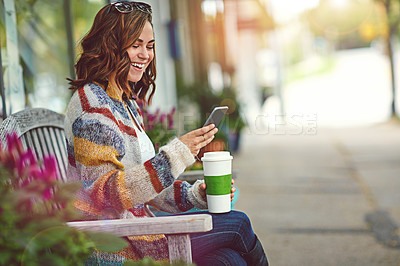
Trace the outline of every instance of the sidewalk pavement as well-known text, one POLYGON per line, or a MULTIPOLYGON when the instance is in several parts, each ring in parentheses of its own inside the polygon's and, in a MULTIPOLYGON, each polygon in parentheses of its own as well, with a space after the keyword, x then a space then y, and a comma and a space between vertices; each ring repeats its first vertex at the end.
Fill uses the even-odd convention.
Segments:
POLYGON ((234 209, 244 211, 249 215, 255 231, 262 243, 272 266, 297 265, 361 265, 400 265, 400 162, 400 122, 392 121, 383 124, 345 129, 319 129, 312 134, 294 135, 287 131, 259 134, 250 131, 243 133, 240 152, 234 156, 233 167, 239 174, 235 184, 239 189, 238 200, 234 209))

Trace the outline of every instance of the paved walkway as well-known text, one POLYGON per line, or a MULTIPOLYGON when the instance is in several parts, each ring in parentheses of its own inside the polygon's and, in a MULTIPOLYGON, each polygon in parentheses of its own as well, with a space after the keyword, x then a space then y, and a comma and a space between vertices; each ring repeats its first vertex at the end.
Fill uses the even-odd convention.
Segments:
POLYGON ((250 217, 255 231, 261 240, 267 252, 271 265, 281 266, 286 265, 363 265, 400 265, 400 244, 398 227, 400 223, 400 122, 390 122, 378 125, 344 129, 323 129, 298 135, 289 133, 295 131, 267 132, 247 132, 243 134, 240 153, 234 156, 233 167, 238 170, 238 178, 236 184, 239 188, 239 197, 234 209, 245 211, 250 217))

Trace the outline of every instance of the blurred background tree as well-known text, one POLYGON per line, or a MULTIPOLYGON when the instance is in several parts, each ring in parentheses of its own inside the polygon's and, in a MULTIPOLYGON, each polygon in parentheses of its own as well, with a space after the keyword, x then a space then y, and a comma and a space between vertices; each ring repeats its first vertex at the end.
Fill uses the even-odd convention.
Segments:
POLYGON ((388 57, 390 62, 391 78, 392 90, 391 113, 392 117, 397 117, 396 94, 396 80, 395 75, 396 71, 395 66, 394 55, 393 42, 395 38, 400 36, 399 28, 400 20, 400 0, 374 0, 383 8, 385 15, 385 28, 386 30, 384 35, 385 47, 386 53, 388 57))
POLYGON ((346 6, 339 6, 330 0, 320 0, 320 4, 315 8, 307 12, 306 16, 311 30, 315 35, 325 38, 331 46, 333 50, 349 49, 353 48, 366 47, 379 38, 383 40, 384 44, 384 50, 390 62, 391 82, 392 97, 391 102, 391 116, 395 118, 397 113, 396 100, 396 88, 394 52, 393 43, 400 35, 399 29, 400 19, 400 0, 394 0, 355 1, 346 1, 346 6))
MULTIPOLYGON (((56 111, 63 112, 70 95, 66 78, 74 76, 74 66, 77 53, 76 44, 89 29, 97 10, 104 5, 106 1, 100 0, 82 0, 78 1, 64 0, 53 1, 49 0, 14 0, 16 15, 16 26, 18 37, 18 47, 24 82, 25 106, 33 106, 50 107, 56 111)), ((2 55, 3 64, 7 64, 7 58, 5 50, 6 45, 6 26, 4 12, 4 5, 0 5, 0 24, 2 55)))
POLYGON ((379 11, 377 6, 372 1, 368 4, 362 3, 359 1, 347 1, 346 5, 341 6, 330 0, 321 0, 319 6, 311 10, 307 13, 307 17, 311 31, 317 36, 323 36, 332 46, 332 48, 339 50, 355 48, 366 47, 379 35, 383 34, 384 29, 382 24, 383 22, 378 13, 379 11), (374 27, 369 29, 369 32, 363 34, 363 29, 366 27, 374 27))

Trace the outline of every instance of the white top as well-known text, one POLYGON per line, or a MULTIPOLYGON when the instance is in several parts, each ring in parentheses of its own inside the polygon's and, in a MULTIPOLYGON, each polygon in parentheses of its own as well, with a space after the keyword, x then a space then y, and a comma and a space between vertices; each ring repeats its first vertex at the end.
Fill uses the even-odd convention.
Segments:
POLYGON ((137 136, 140 148, 142 160, 142 164, 143 163, 155 156, 155 151, 154 146, 152 142, 145 132, 144 130, 137 130, 137 136))
POLYGON ((155 151, 154 146, 152 142, 143 129, 139 129, 138 126, 140 124, 134 113, 131 110, 129 106, 126 107, 135 121, 135 123, 134 124, 141 153, 141 163, 143 163, 147 161, 155 156, 155 151))

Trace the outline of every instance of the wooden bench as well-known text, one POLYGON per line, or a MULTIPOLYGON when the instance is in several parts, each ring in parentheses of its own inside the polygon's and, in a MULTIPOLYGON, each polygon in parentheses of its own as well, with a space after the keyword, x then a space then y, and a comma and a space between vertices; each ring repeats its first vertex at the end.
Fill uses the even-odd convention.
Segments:
MULTIPOLYGON (((182 259, 188 263, 192 263, 190 233, 211 231, 212 227, 212 217, 208 214, 197 214, 193 215, 181 215, 161 217, 152 217, 141 219, 126 219, 87 221, 69 222, 68 225, 77 229, 107 232, 115 234, 119 236, 140 235, 165 234, 168 240, 170 262, 175 260, 182 259)), ((4 120, 0 126, 0 138, 2 143, 6 143, 5 138, 7 133, 15 132, 21 139, 25 148, 32 148, 40 161, 44 155, 54 155, 58 163, 58 171, 59 175, 64 182, 68 182, 68 177, 66 173, 67 160, 66 143, 64 131, 64 115, 42 108, 33 108, 21 111, 11 115, 4 120)))

